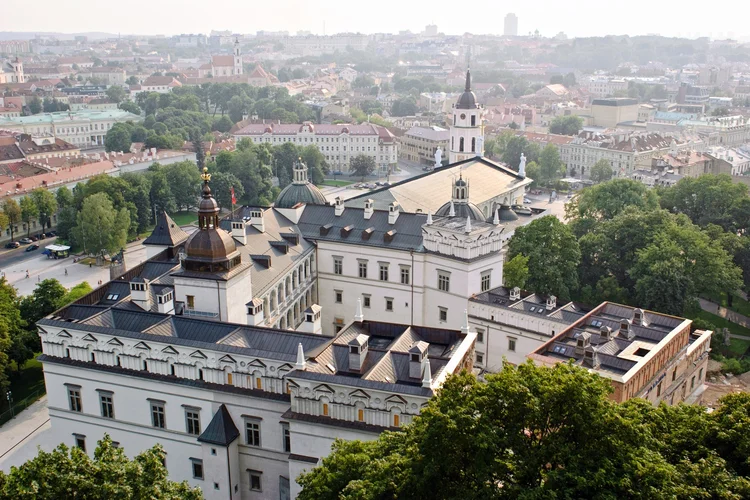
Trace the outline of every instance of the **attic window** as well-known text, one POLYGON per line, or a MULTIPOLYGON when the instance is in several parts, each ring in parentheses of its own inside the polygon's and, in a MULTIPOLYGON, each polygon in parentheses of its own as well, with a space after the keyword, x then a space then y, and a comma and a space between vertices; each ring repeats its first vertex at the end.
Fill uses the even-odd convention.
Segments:
POLYGON ((651 351, 650 350, 643 348, 638 348, 633 354, 636 356, 642 357, 649 353, 651 351))
POLYGON ((359 347, 355 345, 351 345, 353 346, 350 346, 350 353, 353 354, 359 354, 359 347))
POLYGON ((420 362, 420 358, 419 354, 415 353, 414 352, 411 356, 411 361, 416 362, 420 362))
POLYGON ((586 358, 593 358, 593 351, 586 351, 584 354, 586 358))
POLYGON ((107 296, 107 300, 117 300, 119 298, 119 294, 110 294, 107 296))

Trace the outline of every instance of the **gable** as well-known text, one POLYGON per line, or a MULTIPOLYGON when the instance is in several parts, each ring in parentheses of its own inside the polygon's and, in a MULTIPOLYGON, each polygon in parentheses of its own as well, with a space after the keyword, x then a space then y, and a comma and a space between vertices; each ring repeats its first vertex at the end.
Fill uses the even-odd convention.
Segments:
POLYGON ((90 334, 86 334, 81 340, 93 342, 98 342, 97 339, 90 334))
POLYGON ((200 351, 201 350, 197 350, 190 354, 190 357, 194 358, 203 359, 207 359, 207 356, 200 351))
POLYGON ((160 352, 167 354, 179 354, 178 351, 171 346, 168 346, 161 350, 163 351, 160 352))
POLYGON ((149 350, 152 349, 144 342, 140 342, 133 347, 137 349, 149 350))

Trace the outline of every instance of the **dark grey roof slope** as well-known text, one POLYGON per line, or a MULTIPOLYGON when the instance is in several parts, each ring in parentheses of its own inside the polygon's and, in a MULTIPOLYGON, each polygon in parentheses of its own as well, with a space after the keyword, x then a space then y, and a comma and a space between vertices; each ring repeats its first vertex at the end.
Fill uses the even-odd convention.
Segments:
MULTIPOLYGON (((485 217, 479 208, 475 204, 468 202, 470 203, 453 203, 455 216, 464 220, 469 216, 471 220, 478 221, 484 221, 485 217)), ((446 217, 449 216, 451 202, 447 202, 436 211, 434 215, 446 217)))
POLYGON ((233 421, 229 412, 223 403, 214 415, 211 421, 202 434, 197 439, 198 441, 223 446, 227 446, 239 437, 240 433, 233 421))
POLYGON ((327 200, 321 191, 313 183, 298 184, 292 183, 287 186, 281 191, 274 204, 275 208, 291 208, 300 203, 311 205, 323 205, 327 204, 327 200))
POLYGON ((156 225, 150 236, 143 241, 144 245, 174 246, 187 240, 188 234, 180 228, 166 212, 162 211, 157 218, 156 225))
POLYGON ((298 226, 304 238, 312 240, 332 241, 344 243, 349 242, 360 245, 383 247, 407 251, 411 250, 421 251, 423 242, 422 233, 422 226, 426 223, 427 215, 402 212, 394 224, 388 224, 389 212, 376 209, 369 220, 364 219, 364 210, 360 208, 346 208, 341 216, 336 217, 334 206, 307 206, 304 211, 299 221, 298 226), (365 236, 363 232, 371 228, 371 232, 365 236), (393 232, 389 238, 385 238, 388 232, 393 232), (350 231, 342 231, 343 228, 350 228, 350 231), (328 228, 321 231, 323 227, 328 228))

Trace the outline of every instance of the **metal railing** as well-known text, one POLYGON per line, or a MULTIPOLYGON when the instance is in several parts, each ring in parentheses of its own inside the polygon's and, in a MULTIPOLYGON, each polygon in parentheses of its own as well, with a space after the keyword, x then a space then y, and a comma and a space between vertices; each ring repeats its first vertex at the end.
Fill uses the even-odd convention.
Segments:
POLYGON ((8 421, 37 401, 46 394, 46 389, 39 389, 21 400, 14 403, 9 409, 2 413, 0 413, 0 426, 4 425, 8 421))

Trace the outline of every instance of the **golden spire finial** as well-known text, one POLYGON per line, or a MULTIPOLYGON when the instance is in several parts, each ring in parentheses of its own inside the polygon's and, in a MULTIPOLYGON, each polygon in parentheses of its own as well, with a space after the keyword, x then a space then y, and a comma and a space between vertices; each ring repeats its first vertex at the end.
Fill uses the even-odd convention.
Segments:
POLYGON ((203 173, 201 174, 201 178, 204 182, 208 183, 209 182, 211 178, 211 174, 208 173, 208 168, 206 167, 203 168, 203 173))

